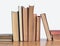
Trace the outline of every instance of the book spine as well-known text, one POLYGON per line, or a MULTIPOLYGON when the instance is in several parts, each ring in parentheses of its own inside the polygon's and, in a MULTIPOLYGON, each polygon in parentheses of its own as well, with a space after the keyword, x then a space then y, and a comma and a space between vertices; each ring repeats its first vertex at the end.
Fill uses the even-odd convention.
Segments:
POLYGON ((37 34, 36 41, 40 41, 40 16, 37 16, 37 34))
POLYGON ((47 37, 48 40, 52 40, 51 37, 51 33, 50 35, 48 23, 46 18, 46 14, 44 13, 42 14, 41 15, 41 16, 43 24, 47 37))
POLYGON ((29 41, 33 41, 33 14, 34 6, 29 6, 29 41))
POLYGON ((18 13, 16 12, 12 12, 12 25, 13 37, 13 41, 19 41, 19 36, 18 33, 19 35, 18 30, 18 13))
POLYGON ((37 33, 36 35, 37 25, 37 16, 38 15, 34 14, 34 25, 33 23, 34 27, 33 30, 34 28, 33 37, 33 41, 36 41, 36 37, 37 33))
POLYGON ((24 8, 23 6, 23 27, 24 37, 24 41, 27 41, 27 34, 28 36, 27 31, 27 8, 24 8))
POLYGON ((20 25, 19 23, 20 27, 20 41, 23 41, 23 31, 22 26, 23 28, 23 23, 21 22, 23 22, 22 18, 23 14, 22 11, 23 13, 23 7, 19 6, 18 8, 19 12, 19 21, 20 25))

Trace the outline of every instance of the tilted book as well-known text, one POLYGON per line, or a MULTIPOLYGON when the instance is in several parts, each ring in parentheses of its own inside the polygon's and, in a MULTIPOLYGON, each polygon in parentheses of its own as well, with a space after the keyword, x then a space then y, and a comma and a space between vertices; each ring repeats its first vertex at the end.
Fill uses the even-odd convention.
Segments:
POLYGON ((43 24, 45 31, 46 35, 48 40, 52 40, 51 37, 51 35, 49 31, 49 28, 47 20, 46 15, 44 12, 42 15, 41 13, 41 16, 43 24))

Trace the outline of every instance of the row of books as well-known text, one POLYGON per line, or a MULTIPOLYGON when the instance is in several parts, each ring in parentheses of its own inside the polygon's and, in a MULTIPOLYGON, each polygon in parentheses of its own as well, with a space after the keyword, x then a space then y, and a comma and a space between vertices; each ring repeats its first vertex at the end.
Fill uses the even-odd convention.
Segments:
POLYGON ((13 34, 11 35, 12 34, 7 35, 9 34, 4 35, 6 34, 0 35, 0 41, 40 41, 40 20, 42 19, 43 24, 47 38, 47 40, 51 40, 58 41, 60 40, 60 30, 50 30, 48 24, 47 20, 46 15, 45 13, 40 14, 40 16, 38 16, 38 15, 33 13, 34 11, 34 6, 30 6, 26 8, 22 6, 19 6, 18 9, 19 10, 15 12, 13 11, 11 12, 12 14, 11 13, 12 17, 12 30, 13 34))
POLYGON ((18 10, 17 12, 12 11, 12 25, 13 37, 13 41, 40 41, 40 16, 37 16, 37 14, 34 14, 34 6, 30 6, 26 8, 22 6, 20 6, 19 5, 18 10))

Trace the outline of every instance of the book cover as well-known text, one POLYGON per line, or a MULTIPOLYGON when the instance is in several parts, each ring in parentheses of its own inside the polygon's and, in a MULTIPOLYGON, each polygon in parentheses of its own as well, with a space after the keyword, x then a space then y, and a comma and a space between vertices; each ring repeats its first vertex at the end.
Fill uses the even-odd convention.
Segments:
POLYGON ((23 7, 19 6, 18 5, 19 15, 19 21, 20 25, 19 23, 20 27, 19 25, 20 29, 20 41, 23 41, 23 27, 22 29, 23 25, 23 18, 22 20, 23 14, 23 7))
POLYGON ((46 14, 44 13, 42 14, 41 15, 41 16, 43 24, 46 34, 48 40, 52 40, 51 37, 51 33, 50 35, 48 23, 46 18, 46 14))
POLYGON ((37 16, 37 34, 36 41, 40 41, 40 16, 37 16))
POLYGON ((18 13, 16 12, 12 12, 12 27, 13 37, 13 41, 19 41, 19 37, 18 28, 18 13))
POLYGON ((34 15, 33 17, 34 6, 29 6, 29 41, 33 41, 33 19, 34 15))
POLYGON ((60 34, 55 34, 57 35, 53 35, 53 41, 60 41, 60 34))
POLYGON ((60 30, 50 30, 51 35, 53 35, 60 34, 60 30))
POLYGON ((27 37, 28 34, 26 33, 28 32, 27 29, 28 28, 27 25, 27 8, 24 8, 23 6, 23 27, 24 37, 24 41, 27 41, 28 40, 27 37))

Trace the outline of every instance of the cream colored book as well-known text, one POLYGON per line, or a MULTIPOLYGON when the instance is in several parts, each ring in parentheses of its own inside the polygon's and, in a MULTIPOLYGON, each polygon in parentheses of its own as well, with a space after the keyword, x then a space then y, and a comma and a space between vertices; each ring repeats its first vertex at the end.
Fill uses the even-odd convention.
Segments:
POLYGON ((48 23, 46 18, 46 14, 44 13, 42 14, 41 15, 41 16, 43 24, 46 34, 48 40, 52 40, 51 37, 51 33, 50 35, 48 23))
POLYGON ((40 20, 40 16, 37 16, 37 34, 36 41, 40 41, 40 22, 41 24, 40 20))
POLYGON ((19 37, 18 28, 18 13, 16 12, 12 12, 12 25, 13 37, 13 41, 19 41, 19 37))
POLYGON ((28 40, 27 37, 28 34, 26 33, 28 32, 27 29, 28 28, 27 25, 27 8, 24 8, 23 6, 23 27, 24 37, 24 41, 27 41, 28 40))
POLYGON ((36 34, 37 28, 37 14, 34 14, 34 22, 33 26, 34 24, 33 30, 34 28, 33 33, 33 41, 36 41, 36 37, 37 33, 36 34))
POLYGON ((34 6, 29 6, 29 41, 33 41, 33 29, 34 31, 33 26, 33 20, 34 22, 33 17, 34 17, 33 14, 34 10, 34 6))
POLYGON ((22 18, 23 14, 22 15, 23 9, 23 7, 19 6, 18 5, 19 15, 19 21, 20 25, 19 23, 20 27, 20 41, 23 41, 23 28, 22 30, 23 25, 22 20, 23 22, 22 18))

